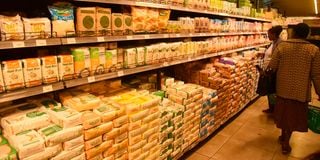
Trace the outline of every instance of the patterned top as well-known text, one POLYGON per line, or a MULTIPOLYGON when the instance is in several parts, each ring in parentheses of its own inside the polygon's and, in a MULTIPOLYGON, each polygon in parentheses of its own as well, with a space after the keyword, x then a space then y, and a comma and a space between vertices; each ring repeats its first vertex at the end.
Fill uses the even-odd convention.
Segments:
POLYGON ((319 48, 312 44, 306 41, 298 39, 292 39, 285 41, 281 42, 276 49, 275 49, 270 62, 269 67, 277 71, 276 92, 279 97, 300 101, 303 102, 311 101, 311 82, 312 80, 317 94, 320 95, 320 53, 319 48))

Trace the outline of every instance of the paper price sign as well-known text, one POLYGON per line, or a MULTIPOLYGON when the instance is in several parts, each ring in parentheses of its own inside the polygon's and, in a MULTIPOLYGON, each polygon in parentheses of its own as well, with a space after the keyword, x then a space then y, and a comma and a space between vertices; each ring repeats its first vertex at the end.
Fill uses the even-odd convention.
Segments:
POLYGON ((88 79, 88 83, 91 83, 96 81, 94 76, 90 76, 92 77, 88 77, 87 81, 88 79))
POLYGON ((45 93, 53 91, 53 89, 52 85, 46 85, 48 86, 43 86, 43 93, 45 93))

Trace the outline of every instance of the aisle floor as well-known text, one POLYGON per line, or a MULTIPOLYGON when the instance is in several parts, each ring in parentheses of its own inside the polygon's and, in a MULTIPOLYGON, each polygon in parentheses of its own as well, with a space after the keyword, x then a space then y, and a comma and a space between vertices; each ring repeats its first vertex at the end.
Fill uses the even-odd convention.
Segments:
POLYGON ((271 115, 267 115, 261 111, 267 108, 267 99, 263 96, 248 107, 231 122, 210 138, 204 142, 200 144, 186 155, 183 159, 192 160, 299 160, 317 151, 320 151, 320 134, 316 134, 311 131, 307 133, 302 133, 294 132, 290 143, 292 147, 292 151, 291 154, 286 156, 281 154, 281 146, 277 140, 280 134, 280 130, 275 127, 273 119, 271 115))

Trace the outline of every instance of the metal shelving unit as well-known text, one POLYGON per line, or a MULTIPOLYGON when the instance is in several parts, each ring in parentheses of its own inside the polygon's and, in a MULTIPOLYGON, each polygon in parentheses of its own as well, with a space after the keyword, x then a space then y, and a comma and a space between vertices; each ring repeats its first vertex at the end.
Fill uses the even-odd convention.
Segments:
POLYGON ((243 35, 266 34, 266 32, 240 32, 238 33, 188 33, 166 34, 146 34, 136 35, 114 36, 106 36, 80 37, 58 38, 40 39, 32 40, 10 41, 0 41, 0 49, 4 49, 25 48, 35 47, 50 46, 65 45, 80 44, 95 43, 108 42, 125 41, 138 40, 159 39, 182 38, 205 37, 229 36, 243 35))
POLYGON ((268 44, 269 43, 265 44, 264 44, 247 47, 236 49, 225 51, 215 53, 200 55, 195 57, 191 57, 173 61, 143 66, 130 69, 126 69, 120 70, 116 72, 107 73, 105 74, 92 76, 84 78, 76 79, 65 81, 65 88, 69 88, 86 84, 101 81, 110 79, 115 78, 119 78, 125 76, 143 72, 148 71, 154 70, 167 67, 176 65, 184 63, 196 61, 214 57, 228 54, 241 51, 257 48, 267 46, 268 44))
POLYGON ((63 82, 58 82, 56 83, 45 85, 29 88, 27 88, 21 89, 0 94, 0 103, 11 101, 19 99, 33 96, 51 92, 61 90, 65 88, 63 82))

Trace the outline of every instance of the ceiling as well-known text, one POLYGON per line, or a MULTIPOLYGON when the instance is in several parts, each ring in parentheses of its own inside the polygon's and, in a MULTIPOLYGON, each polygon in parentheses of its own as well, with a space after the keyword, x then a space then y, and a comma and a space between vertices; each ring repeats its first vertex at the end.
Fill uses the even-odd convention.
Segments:
MULTIPOLYGON (((314 5, 314 0, 262 0, 264 4, 265 3, 266 4, 271 2, 273 8, 278 8, 282 14, 283 13, 286 16, 315 16, 314 5)), ((320 0, 318 0, 318 7, 320 10, 320 0)))

